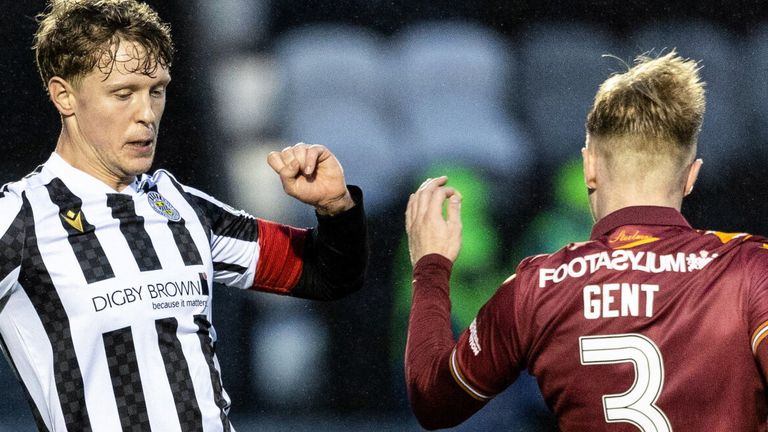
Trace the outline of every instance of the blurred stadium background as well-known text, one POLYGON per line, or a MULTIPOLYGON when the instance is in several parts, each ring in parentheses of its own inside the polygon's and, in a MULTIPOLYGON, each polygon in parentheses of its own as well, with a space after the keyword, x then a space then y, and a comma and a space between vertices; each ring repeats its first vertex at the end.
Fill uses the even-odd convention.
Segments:
MULTIPOLYGON (((261 217, 302 225, 313 224, 313 212, 283 196, 278 180, 265 163, 266 153, 300 141, 327 144, 342 160, 349 182, 364 187, 373 252, 366 288, 349 298, 335 303, 314 303, 219 288, 213 305, 224 384, 233 399, 232 420, 240 431, 419 431, 410 414, 402 382, 402 354, 409 303, 410 277, 401 216, 409 193, 424 177, 446 172, 464 195, 465 246, 453 277, 454 322, 460 331, 522 257, 588 238, 591 223, 580 171, 579 152, 584 140, 583 122, 598 84, 612 72, 623 71, 637 53, 677 49, 681 55, 700 60, 708 92, 708 105, 699 148, 705 163, 699 186, 682 210, 695 226, 768 235, 768 74, 768 6, 757 0, 713 1, 677 1, 387 0, 299 1, 279 0, 158 0, 149 2, 172 24, 178 52, 155 166, 172 170, 181 180, 261 217)), ((1 183, 21 177, 47 158, 57 137, 59 121, 40 84, 29 47, 43 0, 4 1, 0 22, 0 108, 4 125, 0 130, 3 151, 1 183)), ((531 377, 524 377, 456 431, 552 431, 554 424, 531 377)), ((33 421, 19 385, 3 360, 0 370, 0 431, 33 431, 33 421)))

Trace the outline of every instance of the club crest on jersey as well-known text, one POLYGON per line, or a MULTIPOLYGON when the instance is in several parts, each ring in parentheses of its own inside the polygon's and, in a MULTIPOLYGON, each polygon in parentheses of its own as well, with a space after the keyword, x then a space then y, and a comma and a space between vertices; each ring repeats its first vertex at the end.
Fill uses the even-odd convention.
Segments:
POLYGON ((153 191, 148 193, 148 201, 151 207, 159 214, 165 217, 174 222, 177 222, 181 220, 181 215, 169 201, 157 192, 153 191))

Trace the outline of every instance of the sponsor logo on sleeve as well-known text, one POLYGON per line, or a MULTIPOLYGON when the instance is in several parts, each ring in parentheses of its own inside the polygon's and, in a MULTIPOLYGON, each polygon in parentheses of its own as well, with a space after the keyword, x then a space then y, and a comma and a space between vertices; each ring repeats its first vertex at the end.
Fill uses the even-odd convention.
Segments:
POLYGON ((477 331, 477 324, 475 318, 471 323, 469 328, 470 332, 469 339, 469 344, 472 351, 475 356, 479 355, 481 348, 477 331))

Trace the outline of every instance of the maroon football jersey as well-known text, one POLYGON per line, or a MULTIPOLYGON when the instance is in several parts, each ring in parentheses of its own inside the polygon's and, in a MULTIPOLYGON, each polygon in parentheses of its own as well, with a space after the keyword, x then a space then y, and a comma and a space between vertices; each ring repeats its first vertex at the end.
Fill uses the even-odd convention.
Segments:
POLYGON ((476 399, 487 400, 507 387, 525 367, 536 377, 544 397, 564 431, 768 431, 765 378, 768 343, 761 343, 768 332, 768 247, 765 239, 747 235, 693 230, 678 211, 664 207, 628 207, 608 215, 595 225, 590 241, 568 245, 556 253, 527 258, 484 307, 462 336, 448 359, 454 380, 476 399))

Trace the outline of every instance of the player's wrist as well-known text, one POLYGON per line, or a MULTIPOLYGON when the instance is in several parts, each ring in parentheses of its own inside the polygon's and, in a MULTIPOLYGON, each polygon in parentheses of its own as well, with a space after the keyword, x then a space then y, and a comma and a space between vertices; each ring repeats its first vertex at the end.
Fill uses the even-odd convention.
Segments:
POLYGON ((345 187, 344 193, 316 205, 315 208, 318 214, 324 216, 334 216, 350 209, 355 205, 355 203, 348 189, 345 187))
POLYGON ((415 270, 427 267, 434 266, 451 270, 453 265, 453 261, 449 258, 443 254, 436 252, 430 252, 422 255, 416 259, 413 266, 415 270))

